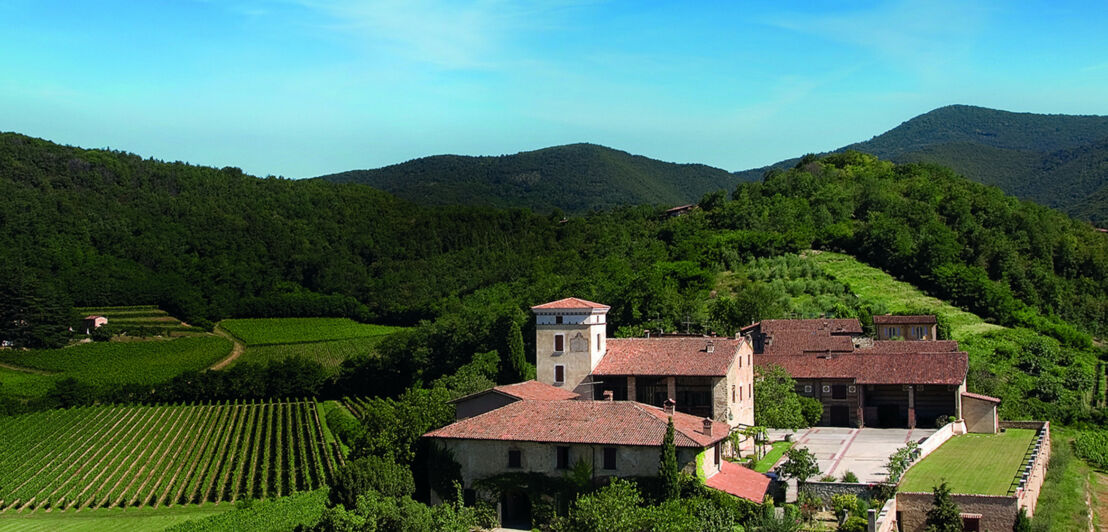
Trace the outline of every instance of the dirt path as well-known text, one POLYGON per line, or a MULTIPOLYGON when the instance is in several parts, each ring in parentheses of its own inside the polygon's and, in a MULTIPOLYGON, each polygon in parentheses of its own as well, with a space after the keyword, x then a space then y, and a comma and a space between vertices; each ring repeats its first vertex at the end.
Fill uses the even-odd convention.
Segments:
POLYGON ((1088 487, 1088 495, 1092 500, 1087 501, 1090 512, 1090 530, 1094 530, 1097 524, 1103 525, 1108 517, 1108 474, 1093 471, 1091 481, 1088 487))
POLYGON ((223 369, 245 352, 245 345, 232 335, 223 329, 217 324, 212 331, 216 334, 225 337, 233 342, 233 347, 231 352, 228 356, 209 367, 212 370, 219 370, 223 369))
POLYGON ((0 368, 8 369, 14 371, 26 373, 30 374, 45 375, 53 375, 53 372, 9 364, 0 362, 0 368))

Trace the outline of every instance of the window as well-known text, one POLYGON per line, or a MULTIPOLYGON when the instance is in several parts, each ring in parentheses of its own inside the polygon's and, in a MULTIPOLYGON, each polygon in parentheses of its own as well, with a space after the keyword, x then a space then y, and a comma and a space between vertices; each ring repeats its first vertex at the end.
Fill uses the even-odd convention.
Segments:
POLYGON ((555 318, 555 324, 563 324, 563 316, 559 315, 558 314, 555 318))
POLYGON ((521 468, 521 450, 508 450, 508 468, 521 468))
POLYGON ((847 394, 846 387, 847 386, 839 384, 832 386, 832 399, 845 399, 847 394))
POLYGON ((736 386, 734 385, 733 384, 731 388, 732 396, 732 402, 735 402, 736 400, 736 386))
POLYGON ((915 326, 917 327, 913 327, 913 334, 914 338, 919 339, 925 339, 927 336, 927 331, 925 327, 919 326, 915 326))
POLYGON ((887 327, 885 330, 885 336, 888 338, 894 338, 900 336, 900 331, 899 327, 887 327))
POLYGON ((556 334, 554 337, 554 352, 560 352, 564 351, 564 334, 556 334))
POLYGON ((810 394, 812 391, 812 387, 809 383, 809 385, 804 385, 804 392, 810 394))
POLYGON ((717 467, 721 466, 721 444, 717 442, 714 447, 714 462, 717 467))
POLYGON ((558 446, 556 449, 556 469, 563 470, 569 469, 569 446, 558 446))
POLYGON ((822 392, 825 393, 830 393, 830 386, 828 385, 823 385, 822 388, 822 392))
POLYGON ((596 351, 600 351, 601 349, 601 344, 602 340, 600 334, 596 334, 596 351))
POLYGON ((565 366, 560 364, 554 366, 554 381, 557 383, 565 383, 565 366))
POLYGON ((616 453, 617 449, 613 447, 605 447, 603 450, 603 469, 608 470, 616 470, 616 453))
POLYGON ((980 526, 981 514, 961 514, 964 532, 977 532, 981 530, 980 526))

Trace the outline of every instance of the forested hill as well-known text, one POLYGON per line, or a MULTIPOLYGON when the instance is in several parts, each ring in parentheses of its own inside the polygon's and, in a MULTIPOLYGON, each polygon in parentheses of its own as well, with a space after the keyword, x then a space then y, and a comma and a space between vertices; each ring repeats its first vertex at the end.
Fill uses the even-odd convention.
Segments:
MULTIPOLYGON (((835 152, 853 149, 898 162, 930 162, 949 167, 975 181, 998 186, 1007 192, 1103 225, 1108 225, 1108 203, 1098 199, 1108 195, 1108 131, 1108 116, 1084 116, 1017 113, 963 105, 951 105, 916 117, 870 140, 843 147, 835 152)), ((759 180, 767 169, 792 167, 800 159, 792 159, 764 168, 735 173, 743 181, 759 180)))
POLYGON ((429 205, 483 205, 503 208, 522 207, 541 212, 556 210, 577 214, 626 205, 676 205, 698 201, 705 193, 732 188, 736 181, 727 171, 703 165, 668 163, 593 144, 572 144, 509 155, 476 157, 449 155, 427 157, 373 170, 356 170, 320 177, 331 182, 367 184, 413 202, 429 205))

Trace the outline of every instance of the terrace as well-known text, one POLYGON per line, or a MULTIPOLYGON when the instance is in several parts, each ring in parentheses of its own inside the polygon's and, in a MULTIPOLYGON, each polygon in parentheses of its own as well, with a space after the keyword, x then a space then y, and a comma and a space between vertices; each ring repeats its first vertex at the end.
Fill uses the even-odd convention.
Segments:
POLYGON ((928 492, 945 480, 953 493, 1004 496, 1014 495, 1023 486, 1029 465, 1034 459, 1040 444, 1036 430, 1010 428, 998 434, 968 434, 954 437, 912 467, 904 476, 899 487, 900 492, 928 492))

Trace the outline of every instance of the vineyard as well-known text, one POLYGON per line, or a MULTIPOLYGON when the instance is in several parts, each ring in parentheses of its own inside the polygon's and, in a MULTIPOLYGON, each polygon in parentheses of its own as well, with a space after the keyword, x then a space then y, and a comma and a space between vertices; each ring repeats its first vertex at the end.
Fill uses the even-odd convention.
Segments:
POLYGON ((59 510, 149 506, 158 507, 194 503, 231 501, 247 496, 255 498, 274 497, 322 487, 343 460, 336 445, 326 443, 315 400, 290 401, 151 406, 102 406, 50 411, 0 419, 0 514, 46 509, 59 510))
POLYGON ((377 345, 384 336, 308 343, 265 345, 250 347, 233 363, 253 363, 262 364, 279 361, 286 358, 293 357, 308 359, 318 363, 331 373, 337 373, 343 361, 353 357, 374 352, 377 345))
POLYGON ((10 351, 0 351, 0 361, 17 366, 62 374, 92 385, 105 386, 134 383, 151 384, 159 383, 172 378, 185 371, 203 369, 228 355, 233 344, 225 338, 212 336, 178 338, 158 341, 90 343, 54 350, 10 351))
POLYGON ((267 318, 263 319, 230 319, 221 321, 219 326, 249 346, 316 342, 384 336, 403 329, 399 327, 359 323, 346 318, 267 318))
POLYGON ((152 305, 145 306, 101 307, 85 307, 73 309, 79 316, 96 315, 108 318, 108 325, 114 330, 133 336, 162 335, 168 335, 172 333, 191 333, 204 332, 196 328, 188 326, 166 312, 152 305))

